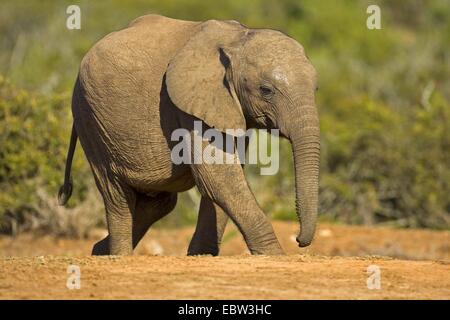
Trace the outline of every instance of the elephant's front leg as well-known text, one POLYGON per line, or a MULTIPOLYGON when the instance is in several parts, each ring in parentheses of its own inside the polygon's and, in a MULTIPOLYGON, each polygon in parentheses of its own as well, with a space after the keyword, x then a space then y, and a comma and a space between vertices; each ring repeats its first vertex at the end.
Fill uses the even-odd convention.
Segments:
POLYGON ((188 249, 188 255, 195 255, 210 254, 214 256, 219 254, 221 240, 228 220, 228 216, 220 207, 207 197, 202 197, 201 201, 196 229, 188 249))
MULTIPOLYGON (((256 254, 278 255, 284 253, 277 239, 273 229, 268 219, 259 206, 247 183, 243 170, 240 164, 218 164, 214 163, 210 164, 203 161, 195 163, 191 165, 194 178, 201 195, 208 198, 221 207, 237 226, 242 234, 251 253, 256 254)), ((193 145, 192 150, 197 157, 199 151, 193 145)), ((209 146, 217 152, 223 152, 211 145, 209 146)), ((203 141, 203 150, 209 142, 203 141)))

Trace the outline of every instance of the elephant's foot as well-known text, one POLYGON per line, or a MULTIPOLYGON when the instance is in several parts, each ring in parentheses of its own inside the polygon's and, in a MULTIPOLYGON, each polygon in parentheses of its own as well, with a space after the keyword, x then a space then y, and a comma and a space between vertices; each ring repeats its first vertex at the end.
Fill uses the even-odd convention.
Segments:
POLYGON ((249 250, 252 255, 285 255, 285 253, 281 246, 276 238, 272 239, 263 239, 265 238, 256 240, 255 239, 249 240, 245 239, 249 250))
POLYGON ((274 247, 276 246, 272 247, 256 248, 249 248, 250 251, 252 255, 268 255, 272 256, 279 255, 285 255, 285 254, 284 250, 280 247, 274 247))
POLYGON ((188 256, 203 255, 207 255, 218 256, 219 254, 219 247, 217 243, 215 244, 207 245, 206 242, 199 241, 194 237, 189 246, 187 254, 188 256))

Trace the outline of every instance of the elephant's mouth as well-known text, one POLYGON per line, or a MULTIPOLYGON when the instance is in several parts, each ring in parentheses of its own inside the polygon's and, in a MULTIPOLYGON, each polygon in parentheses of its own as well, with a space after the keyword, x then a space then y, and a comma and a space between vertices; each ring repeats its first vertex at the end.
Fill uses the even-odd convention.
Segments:
POLYGON ((268 114, 264 112, 263 113, 254 115, 254 119, 255 118, 257 123, 260 124, 260 128, 259 126, 258 129, 265 129, 269 130, 274 129, 279 129, 276 125, 275 120, 271 119, 273 118, 268 114))

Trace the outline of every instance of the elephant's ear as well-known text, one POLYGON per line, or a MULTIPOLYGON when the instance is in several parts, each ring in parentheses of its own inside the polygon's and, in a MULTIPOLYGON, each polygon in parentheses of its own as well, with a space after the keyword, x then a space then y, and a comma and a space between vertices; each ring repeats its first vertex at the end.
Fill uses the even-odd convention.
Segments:
POLYGON ((204 121, 207 125, 223 132, 227 129, 246 129, 245 119, 238 99, 232 81, 228 81, 231 76, 232 61, 233 57, 230 52, 236 51, 234 46, 238 45, 248 29, 236 22, 225 22, 210 20, 199 25, 199 29, 170 62, 166 74, 166 83, 168 92, 172 101, 179 109, 204 121))

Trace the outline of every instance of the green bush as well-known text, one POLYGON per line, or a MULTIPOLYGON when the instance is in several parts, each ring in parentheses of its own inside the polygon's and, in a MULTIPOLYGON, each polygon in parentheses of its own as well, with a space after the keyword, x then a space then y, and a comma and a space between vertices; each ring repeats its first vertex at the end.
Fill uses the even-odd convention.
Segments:
MULTIPOLYGON (((49 97, 15 88, 9 81, 0 76, 0 212, 1 231, 12 233, 18 228, 46 228, 48 221, 49 212, 44 212, 43 208, 49 211, 49 205, 55 199, 57 191, 62 181, 68 141, 72 122, 70 110, 70 97, 69 93, 61 94, 54 94, 49 97)), ((92 182, 89 171, 81 153, 77 151, 73 164, 73 170, 77 173, 76 186, 71 204, 80 203, 87 198, 88 192, 92 192, 92 182)), ((65 230, 51 230, 63 233, 65 230)), ((96 225, 97 219, 91 223, 96 225)))
POLYGON ((322 120, 324 135, 324 155, 321 185, 321 203, 324 214, 353 223, 362 223, 371 224, 379 222, 393 222, 397 225, 419 227, 448 228, 450 221, 448 213, 450 206, 450 198, 446 195, 450 191, 448 181, 450 174, 449 162, 450 150, 447 146, 450 140, 450 132, 448 126, 450 107, 436 94, 433 98, 428 109, 417 106, 409 117, 403 117, 389 107, 371 102, 357 103, 348 108, 349 114, 343 114, 337 117, 324 116, 322 120))

